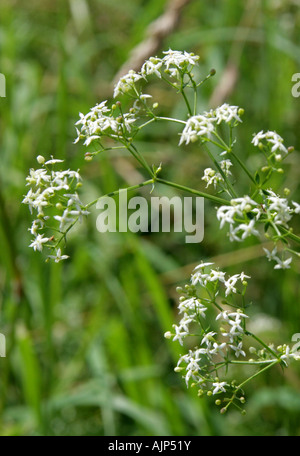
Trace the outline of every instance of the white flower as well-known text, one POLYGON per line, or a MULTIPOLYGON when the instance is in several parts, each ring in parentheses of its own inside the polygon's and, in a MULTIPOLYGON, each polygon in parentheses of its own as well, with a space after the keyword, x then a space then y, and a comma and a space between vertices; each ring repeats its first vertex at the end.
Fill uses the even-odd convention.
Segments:
POLYGON ((202 339, 201 344, 201 345, 206 344, 208 348, 209 347, 211 346, 212 342, 214 342, 214 337, 212 336, 216 335, 216 332, 209 331, 211 332, 206 333, 202 339))
POLYGON ((215 382, 212 384, 214 388, 213 392, 213 396, 214 395, 220 392, 226 392, 225 386, 227 386, 229 385, 225 382, 215 382))
POLYGON ((216 342, 214 342, 212 347, 208 348, 207 349, 207 354, 210 356, 214 355, 219 354, 222 356, 224 356, 223 350, 227 345, 225 342, 220 344, 219 344, 216 342))
POLYGON ((285 260, 280 260, 278 257, 277 261, 277 265, 274 266, 274 269, 288 269, 290 268, 290 264, 292 261, 292 257, 289 258, 285 260))
POLYGON ((130 70, 127 74, 120 78, 118 82, 115 86, 113 97, 115 98, 119 95, 123 93, 125 93, 132 89, 137 81, 143 78, 144 77, 140 74, 139 74, 132 70, 130 70))
POLYGON ((226 273, 221 271, 215 270, 211 270, 211 271, 209 275, 207 280, 211 282, 218 281, 225 283, 225 277, 226 273))
POLYGON ((37 231, 42 228, 44 224, 42 220, 41 219, 37 219, 33 221, 31 228, 28 229, 32 235, 37 236, 37 231))
POLYGON ((201 272, 194 272, 196 273, 192 274, 191 279, 192 285, 196 285, 198 282, 201 286, 205 287, 207 283, 207 280, 209 276, 208 274, 205 274, 201 272))
POLYGON ((235 276, 228 277, 230 278, 226 280, 224 284, 225 284, 226 289, 225 294, 226 298, 229 294, 233 293, 236 293, 237 291, 235 287, 235 285, 239 277, 238 275, 233 275, 235 276))
POLYGON ((233 166, 231 160, 227 159, 226 160, 222 160, 220 163, 221 168, 226 176, 228 176, 232 174, 230 171, 230 167, 233 166))
POLYGON ((218 125, 219 124, 223 121, 229 124, 233 119, 237 122, 242 122, 242 121, 238 115, 239 107, 237 106, 231 106, 226 103, 221 106, 217 108, 216 108, 215 112, 217 120, 218 125))
POLYGON ((186 330, 182 330, 184 329, 180 326, 174 325, 173 326, 175 330, 175 335, 173 339, 173 341, 178 340, 181 345, 183 345, 183 339, 190 333, 186 330))
POLYGON ((292 214, 292 209, 289 207, 287 199, 283 198, 280 197, 273 192, 274 191, 269 190, 269 196, 267 196, 268 204, 269 202, 268 210, 272 212, 273 211, 272 215, 274 216, 274 222, 277 224, 282 224, 286 225, 287 223, 292 217, 291 212, 292 214))
POLYGON ((194 268, 194 270, 203 269, 214 264, 215 263, 207 262, 203 263, 203 262, 201 263, 194 268))
POLYGON ((223 183, 224 181, 224 180, 220 173, 218 173, 211 168, 206 168, 204 171, 204 176, 203 174, 202 180, 203 180, 207 183, 206 188, 211 185, 213 184, 216 189, 217 184, 219 183, 223 183))
POLYGON ((155 57, 150 57, 149 60, 146 60, 141 69, 141 74, 144 76, 146 76, 154 74, 160 78, 161 78, 160 68, 162 67, 163 63, 162 59, 155 57))
POLYGON ((243 230, 242 239, 243 240, 250 236, 251 235, 259 236, 259 231, 254 228, 255 224, 255 220, 253 219, 247 224, 240 224, 237 228, 238 231, 243 230))
POLYGON ((217 315, 216 320, 222 319, 223 320, 227 322, 229 321, 228 311, 227 310, 223 310, 225 311, 222 311, 217 315))
POLYGON ((69 223, 71 223, 75 221, 75 219, 70 217, 69 216, 70 213, 68 209, 65 209, 62 216, 54 216, 54 219, 60 222, 59 230, 62 231, 64 230, 65 226, 69 223))
POLYGON ((45 162, 45 165, 60 163, 64 162, 64 160, 56 159, 52 158, 52 159, 45 162))
POLYGON ((270 144, 271 148, 271 152, 274 153, 277 151, 284 152, 282 153, 287 154, 288 152, 287 148, 283 145, 283 138, 275 132, 273 131, 268 131, 265 133, 261 131, 255 135, 254 136, 251 142, 255 145, 253 146, 257 146, 264 140, 266 140, 267 144, 270 144))
POLYGON ((277 249, 275 246, 271 253, 268 249, 264 248, 262 249, 265 251, 267 258, 269 261, 273 260, 278 261, 279 259, 280 258, 276 255, 277 253, 277 249))
POLYGON ((180 302, 180 303, 178 307, 179 309, 179 313, 185 312, 188 311, 193 311, 199 314, 204 318, 205 318, 205 312, 207 309, 197 298, 193 297, 180 302))
POLYGON ((57 263, 70 257, 67 255, 62 255, 61 253, 61 249, 59 249, 61 248, 57 249, 57 251, 56 255, 50 255, 47 257, 54 259, 56 263, 57 263))
POLYGON ((215 117, 209 117, 206 115, 197 115, 191 117, 187 120, 186 124, 181 134, 181 139, 180 137, 179 145, 184 144, 182 143, 188 144, 192 141, 193 142, 199 137, 203 136, 210 139, 215 129, 215 117))
POLYGON ((49 238, 45 238, 43 235, 39 234, 38 234, 34 240, 32 240, 32 243, 28 246, 31 247, 35 250, 33 251, 39 250, 37 251, 42 251, 43 247, 43 244, 49 241, 49 238))
POLYGON ((252 140, 252 143, 257 147, 262 140, 265 139, 265 135, 263 131, 258 132, 260 133, 255 134, 252 140))
POLYGON ((238 342, 240 343, 237 345, 229 345, 231 349, 232 348, 235 352, 235 356, 238 357, 240 356, 238 355, 241 355, 245 357, 246 355, 246 354, 242 349, 242 342, 238 342))
POLYGON ((300 204, 299 204, 296 202, 292 201, 292 203, 294 206, 295 207, 294 212, 296 214, 300 214, 300 204))
POLYGON ((250 318, 244 313, 243 313, 241 309, 239 309, 235 312, 230 312, 229 315, 230 317, 234 318, 240 322, 240 319, 243 318, 250 318))
POLYGON ((49 182, 51 178, 50 175, 47 174, 47 170, 43 169, 39 169, 35 170, 36 169, 30 169, 29 174, 29 175, 26 179, 27 182, 29 182, 25 185, 34 185, 39 186, 44 183, 48 183, 49 182))
MULTIPOLYGON (((187 52, 176 51, 169 49, 169 50, 162 53, 166 55, 165 56, 162 60, 167 69, 170 70, 172 66, 173 67, 181 67, 186 65, 190 65, 194 66, 198 61, 200 57, 187 52)), ((172 75, 176 75, 175 71, 172 75)))

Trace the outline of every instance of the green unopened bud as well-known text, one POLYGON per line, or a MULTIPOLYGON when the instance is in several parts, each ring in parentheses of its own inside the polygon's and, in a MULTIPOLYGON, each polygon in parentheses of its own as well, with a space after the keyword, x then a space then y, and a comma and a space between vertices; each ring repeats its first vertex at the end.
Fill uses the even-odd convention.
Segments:
POLYGON ((63 205, 61 203, 57 203, 56 206, 56 207, 58 210, 62 210, 63 209, 63 205))
POLYGON ((286 188, 284 190, 284 195, 287 196, 290 194, 290 189, 286 188))
POLYGON ((160 104, 156 102, 154 103, 153 104, 153 109, 157 109, 159 105, 160 104))
POLYGON ((277 169, 277 172, 281 174, 285 173, 283 172, 285 171, 281 168, 277 169))
POLYGON ((264 147, 263 143, 259 142, 258 147, 261 151, 264 147))
POLYGON ((210 71, 210 75, 213 76, 216 74, 216 71, 213 67, 210 71))
POLYGON ((213 392, 212 394, 212 391, 208 390, 210 391, 207 391, 207 395, 208 397, 212 396, 213 392))
POLYGON ((267 172, 271 169, 270 168, 269 166, 265 166, 261 168, 261 171, 263 172, 267 172))
POLYGON ((221 405, 221 400, 219 399, 218 398, 215 402, 216 405, 221 405))
POLYGON ((238 113, 238 114, 240 117, 244 115, 244 111, 245 112, 243 108, 239 108, 238 113))

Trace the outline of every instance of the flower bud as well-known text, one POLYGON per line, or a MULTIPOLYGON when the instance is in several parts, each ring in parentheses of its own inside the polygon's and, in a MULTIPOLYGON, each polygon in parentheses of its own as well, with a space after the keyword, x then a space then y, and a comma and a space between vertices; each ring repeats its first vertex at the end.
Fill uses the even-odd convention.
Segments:
POLYGON ((45 163, 45 159, 42 155, 38 155, 36 159, 39 164, 43 164, 45 163))

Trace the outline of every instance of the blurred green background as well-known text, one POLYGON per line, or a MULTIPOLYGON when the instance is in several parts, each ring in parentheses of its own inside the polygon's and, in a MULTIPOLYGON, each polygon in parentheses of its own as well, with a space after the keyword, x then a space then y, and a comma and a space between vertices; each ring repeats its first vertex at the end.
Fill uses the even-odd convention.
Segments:
MULTIPOLYGON (((81 170, 84 181, 82 199, 86 203, 109 191, 133 183, 137 173, 144 173, 125 152, 102 154, 93 162, 84 162, 84 146, 72 143, 76 135, 74 125, 80 111, 85 113, 97 103, 112 96, 112 81, 134 47, 144 39, 147 26, 162 14, 167 4, 166 0, 98 0, 40 1, 0 0, 0 72, 6 76, 6 98, 0 98, 0 243, 0 332, 6 335, 7 357, 0 359, 0 435, 300 435, 300 371, 295 362, 284 374, 276 368, 247 387, 247 414, 243 417, 233 410, 223 417, 210 398, 197 398, 196 391, 186 389, 184 382, 173 370, 180 348, 162 337, 176 320, 177 286, 187 280, 195 263, 211 258, 231 273, 244 271, 252 277, 248 295, 253 302, 252 312, 258 315, 257 330, 270 341, 290 343, 291 335, 300 331, 299 282, 299 261, 288 271, 274 271, 253 240, 237 246, 228 242, 225 233, 219 230, 213 205, 205 203, 205 238, 201 244, 184 244, 184 234, 100 234, 96 229, 97 210, 69 237, 67 251, 72 259, 62 264, 46 264, 41 254, 29 250, 31 218, 27 207, 20 204, 25 193, 25 178, 30 167, 36 167, 36 155, 66 159, 68 168, 81 170)), ((291 96, 291 76, 300 70, 300 13, 298 0, 241 1, 193 0, 183 9, 179 25, 164 41, 158 54, 169 48, 197 53, 201 56, 201 73, 203 77, 214 67, 218 73, 202 89, 201 108, 208 109, 226 71, 236 76, 235 83, 222 100, 245 108, 244 123, 238 128, 239 154, 253 169, 260 161, 251 143, 252 134, 263 129, 275 130, 297 149, 286 164, 287 181, 277 184, 290 187, 294 199, 299 201, 299 146, 300 100, 291 96)), ((162 177, 200 189, 205 188, 201 179, 204 168, 211 165, 202 151, 177 147, 179 131, 165 125, 143 133, 137 145, 150 163, 163 163, 162 177)), ((162 86, 156 85, 152 89, 168 113, 184 116, 182 103, 162 86)), ((156 195, 181 195, 168 188, 156 187, 156 195)), ((237 185, 247 193, 247 185, 242 178, 237 185)))

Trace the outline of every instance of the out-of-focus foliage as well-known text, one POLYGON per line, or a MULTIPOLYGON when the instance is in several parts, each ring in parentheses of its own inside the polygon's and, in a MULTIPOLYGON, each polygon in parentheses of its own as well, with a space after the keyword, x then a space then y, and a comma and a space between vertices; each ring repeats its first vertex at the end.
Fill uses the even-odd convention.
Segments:
MULTIPOLYGON (((209 398, 196 398, 196 391, 188 390, 173 369, 180 349, 162 337, 176 319, 176 286, 188 277, 195 263, 212 258, 231 273, 244 271, 252 277, 249 287, 254 309, 261 317, 256 323, 272 342, 290 341, 292 334, 300 332, 299 289, 299 261, 288 271, 274 271, 262 256, 261 247, 249 242, 240 247, 230 243, 219 229, 213 205, 205 204, 205 236, 202 244, 184 244, 184 235, 159 233, 144 235, 128 233, 98 233, 95 222, 97 211, 68 238, 68 253, 72 258, 63 264, 45 264, 41 255, 28 248, 30 219, 28 208, 20 203, 25 193, 25 178, 30 167, 36 167, 36 155, 65 159, 71 169, 80 168, 84 181, 83 200, 87 202, 119 187, 129 185, 141 171, 125 152, 102 154, 93 163, 85 162, 83 146, 72 144, 76 134, 74 126, 79 112, 88 112, 91 106, 112 96, 112 80, 134 46, 144 38, 145 28, 162 13, 167 2, 159 0, 141 1, 100 0, 40 1, 2 0, 0 8, 0 72, 6 76, 6 98, 0 98, 0 289, 0 331, 7 339, 7 358, 0 358, 0 434, 8 435, 300 435, 300 368, 292 365, 283 378, 280 368, 263 376, 246 390, 249 399, 245 418, 233 411, 223 418, 209 398)), ((285 183, 299 202, 299 140, 300 100, 291 96, 292 75, 300 70, 299 30, 300 26, 299 1, 203 1, 193 0, 183 11, 181 23, 163 44, 161 51, 170 48, 198 53, 201 57, 201 70, 203 77, 214 67, 218 73, 203 87, 201 107, 205 110, 229 63, 237 68, 237 81, 225 101, 245 108, 243 123, 239 128, 239 152, 250 166, 255 166, 257 157, 251 145, 252 134, 263 129, 276 130, 296 151, 287 162, 285 183)), ((163 163, 163 174, 175 181, 201 189, 203 169, 208 166, 208 159, 202 150, 188 151, 178 148, 178 130, 157 127, 140 138, 139 148, 150 163, 163 163)), ((155 83, 151 90, 168 112, 180 115, 184 108, 181 102, 155 83)), ((157 186, 155 195, 179 193, 157 186)))

